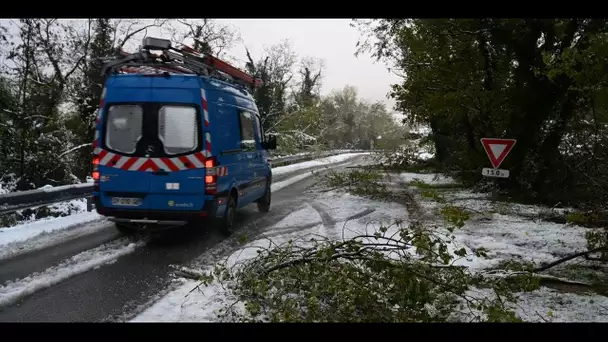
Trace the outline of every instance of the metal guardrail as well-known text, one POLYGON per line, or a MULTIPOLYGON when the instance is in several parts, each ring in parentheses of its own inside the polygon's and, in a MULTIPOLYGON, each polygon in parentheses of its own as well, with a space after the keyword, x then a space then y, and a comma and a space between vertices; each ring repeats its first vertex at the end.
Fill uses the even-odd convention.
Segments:
MULTIPOLYGON (((49 187, 0 195, 0 215, 12 213, 20 210, 29 209, 82 198, 90 198, 93 191, 93 183, 78 184, 55 187, 49 187)), ((346 153, 367 152, 363 150, 337 150, 326 152, 316 153, 312 152, 307 154, 277 158, 271 158, 270 160, 272 167, 283 166, 295 163, 346 153)), ((87 201, 87 208, 90 212, 92 208, 91 201, 87 201)))

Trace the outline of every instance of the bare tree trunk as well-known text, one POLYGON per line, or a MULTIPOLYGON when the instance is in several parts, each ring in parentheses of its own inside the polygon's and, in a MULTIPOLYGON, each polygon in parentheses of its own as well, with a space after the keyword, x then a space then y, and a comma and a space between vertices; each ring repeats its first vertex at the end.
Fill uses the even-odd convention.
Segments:
MULTIPOLYGON (((19 96, 21 101, 20 108, 20 113, 23 118, 26 114, 27 94, 27 86, 31 61, 31 52, 30 48, 32 33, 32 28, 30 20, 27 18, 27 37, 23 47, 25 60, 25 64, 22 71, 22 80, 19 92, 19 96)), ((18 189, 23 189, 24 184, 23 180, 25 175, 25 160, 26 138, 26 131, 25 122, 22 121, 20 127, 20 145, 19 168, 19 177, 20 181, 18 185, 18 189)))

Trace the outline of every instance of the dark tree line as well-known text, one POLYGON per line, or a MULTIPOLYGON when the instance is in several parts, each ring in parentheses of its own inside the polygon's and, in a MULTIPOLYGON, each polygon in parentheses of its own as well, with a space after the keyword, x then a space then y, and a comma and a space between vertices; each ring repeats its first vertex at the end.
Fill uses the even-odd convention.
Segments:
POLYGON ((410 124, 421 124, 430 126, 438 160, 445 168, 461 171, 461 176, 472 183, 480 180, 479 167, 490 165, 479 141, 482 137, 517 138, 517 145, 501 167, 511 170, 511 177, 501 185, 512 193, 555 204, 603 204, 607 198, 608 180, 605 171, 607 164, 608 140, 606 136, 607 109, 608 24, 603 19, 392 19, 357 22, 365 37, 360 50, 368 50, 405 76, 402 83, 393 86, 392 96, 396 99, 399 109, 408 115, 406 121, 410 124))

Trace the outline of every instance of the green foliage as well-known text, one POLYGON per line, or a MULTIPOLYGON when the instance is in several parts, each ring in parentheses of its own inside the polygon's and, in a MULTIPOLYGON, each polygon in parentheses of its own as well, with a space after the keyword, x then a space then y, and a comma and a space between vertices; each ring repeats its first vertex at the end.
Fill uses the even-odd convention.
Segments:
POLYGON ((382 226, 373 234, 364 234, 342 241, 338 241, 300 238, 268 249, 261 248, 255 257, 230 267, 222 263, 206 274, 204 284, 210 284, 212 278, 226 289, 231 302, 241 302, 244 308, 227 303, 223 308, 219 318, 226 321, 267 322, 439 322, 461 320, 504 322, 520 321, 508 304, 517 300, 513 292, 534 288, 526 276, 507 279, 472 274, 465 268, 451 265, 455 259, 469 256, 463 248, 451 254, 448 247, 450 239, 419 224, 405 225, 398 223, 390 226, 382 226), (484 297, 472 296, 469 289, 489 289, 492 295, 484 297))
POLYGON ((597 248, 601 246, 608 246, 608 234, 604 231, 599 231, 593 230, 595 231, 589 231, 585 233, 585 236, 587 240, 587 246, 589 250, 597 248))
POLYGON ((441 215, 442 215, 447 223, 456 228, 462 228, 465 224, 466 221, 470 219, 470 213, 464 209, 450 205, 444 205, 440 210, 441 215))
POLYGON ((440 194, 437 190, 429 188, 428 188, 421 190, 421 197, 440 203, 444 203, 446 201, 445 200, 444 196, 440 194))
POLYGON ((427 189, 432 188, 432 185, 429 184, 419 179, 414 179, 407 184, 410 186, 412 186, 421 189, 427 189))
POLYGON ((576 212, 570 212, 572 213, 568 213, 566 218, 568 223, 577 224, 583 224, 587 222, 587 218, 585 214, 584 213, 576 212))

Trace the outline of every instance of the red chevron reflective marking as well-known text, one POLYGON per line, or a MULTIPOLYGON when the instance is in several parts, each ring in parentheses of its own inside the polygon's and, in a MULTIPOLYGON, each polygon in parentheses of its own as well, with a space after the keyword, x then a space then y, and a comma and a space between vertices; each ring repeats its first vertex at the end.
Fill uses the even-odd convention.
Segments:
POLYGON ((197 160, 199 160, 204 166, 205 160, 205 158, 203 154, 201 153, 195 153, 194 155, 197 160))
POLYGON ((194 166, 190 160, 185 156, 181 156, 177 158, 184 164, 184 166, 188 169, 193 168, 194 166))
POLYGON ((172 171, 178 171, 181 169, 175 165, 171 160, 170 158, 161 158, 162 162, 172 171))
POLYGON ((128 158, 128 160, 122 165, 121 169, 125 170, 129 170, 132 165, 136 162, 138 158, 128 158))
POLYGON ((142 171, 146 171, 150 169, 154 172, 159 170, 159 167, 150 159, 149 159, 137 170, 142 171))

